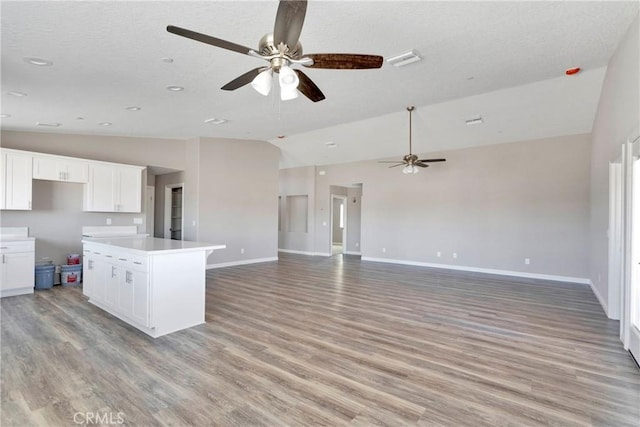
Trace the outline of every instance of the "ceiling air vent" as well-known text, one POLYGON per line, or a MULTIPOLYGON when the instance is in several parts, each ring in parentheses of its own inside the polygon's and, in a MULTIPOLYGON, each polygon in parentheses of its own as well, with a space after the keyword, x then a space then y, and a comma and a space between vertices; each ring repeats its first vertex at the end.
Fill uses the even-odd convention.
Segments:
POLYGON ((411 50, 411 51, 389 58, 386 61, 395 67, 400 67, 408 65, 419 61, 422 59, 419 55, 415 50, 411 50))

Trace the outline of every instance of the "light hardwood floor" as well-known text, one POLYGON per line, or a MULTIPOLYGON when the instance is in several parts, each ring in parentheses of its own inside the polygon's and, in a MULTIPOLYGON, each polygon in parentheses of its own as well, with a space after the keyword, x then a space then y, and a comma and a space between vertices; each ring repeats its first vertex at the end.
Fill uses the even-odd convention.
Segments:
POLYGON ((208 273, 206 324, 154 340, 86 302, 79 288, 56 288, 34 294, 1 300, 1 426, 53 425, 70 427, 87 418, 86 413, 110 414, 114 422, 119 412, 127 425, 264 426, 346 425, 435 426, 554 425, 640 426, 640 373, 618 339, 618 323, 608 320, 588 286, 371 263, 340 256, 328 258, 282 254, 277 262, 213 270, 208 273))

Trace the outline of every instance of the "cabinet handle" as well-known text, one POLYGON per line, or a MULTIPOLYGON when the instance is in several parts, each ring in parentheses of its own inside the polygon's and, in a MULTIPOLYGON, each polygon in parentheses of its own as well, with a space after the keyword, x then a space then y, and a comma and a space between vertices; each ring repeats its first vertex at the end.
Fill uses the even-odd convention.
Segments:
POLYGON ((116 267, 112 266, 112 271, 111 276, 112 278, 116 277, 116 267))
POLYGON ((142 265, 142 262, 140 262, 134 261, 134 264, 141 265, 142 265))
POLYGON ((113 258, 113 256, 111 255, 105 255, 105 257, 109 258, 113 258))
POLYGON ((120 261, 127 261, 127 259, 123 258, 119 258, 120 261))
POLYGON ((4 246, 0 247, 0 249, 8 249, 8 247, 7 246, 4 246))
POLYGON ((131 277, 132 273, 131 272, 127 270, 126 273, 126 275, 125 282, 129 284, 132 283, 131 277))
POLYGON ((32 209, 32 202, 30 201, 29 200, 28 205, 29 209, 32 209))
POLYGON ((60 170, 59 172, 59 179, 62 180, 63 178, 63 174, 60 170))
POLYGON ((94 254, 100 255, 102 253, 98 252, 94 252, 94 254))
POLYGON ((89 260, 88 263, 88 268, 89 270, 93 270, 93 260, 89 260))
POLYGON ((2 263, 5 264, 6 263, 5 259, 5 255, 3 253, 2 258, 2 263))

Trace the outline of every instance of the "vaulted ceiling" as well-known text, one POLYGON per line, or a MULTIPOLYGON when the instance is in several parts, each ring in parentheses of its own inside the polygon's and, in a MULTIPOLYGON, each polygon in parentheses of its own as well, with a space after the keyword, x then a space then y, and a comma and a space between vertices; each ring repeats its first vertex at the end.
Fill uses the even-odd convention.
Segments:
POLYGON ((590 131, 607 62, 640 9, 637 1, 574 2, 570 1, 496 2, 366 1, 310 1, 300 41, 307 53, 345 52, 378 54, 388 58, 415 49, 423 60, 399 69, 386 63, 378 70, 305 70, 327 97, 316 104, 303 97, 283 102, 274 93, 264 98, 248 85, 230 93, 219 88, 244 72, 263 64, 260 60, 166 33, 166 25, 177 25, 253 48, 264 34, 272 31, 278 3, 272 1, 140 1, 64 2, 40 1, 2 2, 2 114, 2 129, 10 130, 180 138, 199 136, 267 140, 282 148, 282 166, 321 164, 397 155, 407 151, 406 105, 417 105, 414 127, 417 152, 424 152, 590 131), (25 57, 51 60, 52 66, 36 66, 25 61, 25 57), (466 126, 463 121, 479 114, 485 119, 482 125, 466 126), (564 70, 575 65, 585 70, 574 77, 564 77, 564 70), (227 119, 226 124, 214 125, 203 123, 210 118, 227 119), (36 122, 61 123, 58 127, 39 127, 36 122), (185 87, 177 93, 165 89, 172 85, 185 87), (125 107, 140 107, 140 111, 129 111, 125 107))

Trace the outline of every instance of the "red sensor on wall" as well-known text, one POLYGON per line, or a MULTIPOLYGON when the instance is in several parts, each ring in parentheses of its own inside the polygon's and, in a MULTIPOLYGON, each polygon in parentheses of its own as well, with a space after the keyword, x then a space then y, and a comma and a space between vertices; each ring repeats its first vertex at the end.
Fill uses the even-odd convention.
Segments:
POLYGON ((565 74, 568 76, 574 75, 579 73, 581 70, 581 68, 577 67, 573 68, 570 68, 565 71, 565 74))

